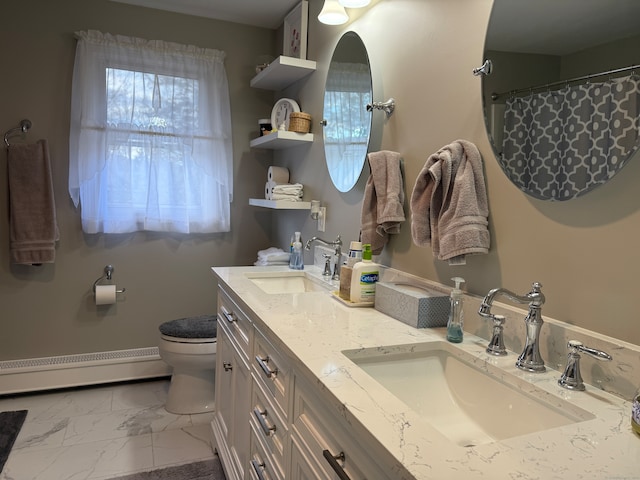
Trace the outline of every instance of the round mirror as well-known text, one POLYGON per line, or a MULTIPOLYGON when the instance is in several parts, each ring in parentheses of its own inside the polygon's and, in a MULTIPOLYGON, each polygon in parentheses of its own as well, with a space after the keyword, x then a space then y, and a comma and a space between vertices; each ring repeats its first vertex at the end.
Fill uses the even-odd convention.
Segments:
POLYGON ((334 51, 328 72, 324 95, 323 121, 324 127, 323 134, 325 155, 328 170, 333 183, 339 191, 346 192, 352 189, 360 175, 366 158, 371 131, 372 114, 366 110, 366 105, 372 102, 372 86, 371 73, 366 49, 360 37, 355 32, 347 32, 341 37, 334 51))
POLYGON ((501 167, 512 182, 527 194, 540 199, 562 201, 578 197, 605 183, 624 166, 637 150, 639 142, 640 98, 640 2, 636 0, 494 0, 485 43, 485 58, 492 61, 492 72, 483 78, 483 103, 488 134, 501 167))

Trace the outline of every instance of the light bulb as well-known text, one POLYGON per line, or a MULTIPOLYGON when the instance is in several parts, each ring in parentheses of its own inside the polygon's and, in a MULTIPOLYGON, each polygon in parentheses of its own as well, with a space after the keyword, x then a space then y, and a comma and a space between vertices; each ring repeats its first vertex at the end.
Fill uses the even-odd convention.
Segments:
POLYGON ((318 20, 322 23, 330 25, 339 25, 343 24, 347 22, 349 18, 343 6, 338 3, 338 0, 325 0, 324 5, 321 11, 318 16, 318 20))
POLYGON ((344 7, 349 8, 360 8, 369 5, 371 0, 338 0, 340 4, 344 7))

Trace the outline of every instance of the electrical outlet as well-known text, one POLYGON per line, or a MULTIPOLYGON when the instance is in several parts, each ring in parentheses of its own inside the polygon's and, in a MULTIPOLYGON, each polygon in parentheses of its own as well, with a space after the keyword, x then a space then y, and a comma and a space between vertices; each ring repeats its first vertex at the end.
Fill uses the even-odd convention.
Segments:
POLYGON ((323 232, 325 231, 326 215, 326 207, 320 207, 319 212, 317 223, 317 227, 318 231, 323 232))

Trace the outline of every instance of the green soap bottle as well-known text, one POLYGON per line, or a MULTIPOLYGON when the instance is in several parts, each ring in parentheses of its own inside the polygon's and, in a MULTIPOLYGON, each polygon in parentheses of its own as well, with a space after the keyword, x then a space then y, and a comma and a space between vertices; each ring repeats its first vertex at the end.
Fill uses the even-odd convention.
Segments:
POLYGON ((447 326, 447 341, 454 343, 461 343, 463 340, 463 293, 460 288, 461 283, 466 282, 462 277, 453 277, 452 279, 455 283, 455 288, 451 290, 450 299, 450 311, 447 326))

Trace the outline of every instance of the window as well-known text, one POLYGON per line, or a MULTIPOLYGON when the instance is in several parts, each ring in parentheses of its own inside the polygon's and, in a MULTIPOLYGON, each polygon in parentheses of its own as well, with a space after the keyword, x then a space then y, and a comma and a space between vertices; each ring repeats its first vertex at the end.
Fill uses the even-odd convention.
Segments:
POLYGON ((225 54, 221 51, 87 31, 79 32, 73 80, 71 115, 69 193, 76 206, 80 206, 83 230, 88 233, 124 233, 142 230, 187 233, 229 232, 232 194, 232 166, 231 125, 228 86, 223 62, 225 54))

